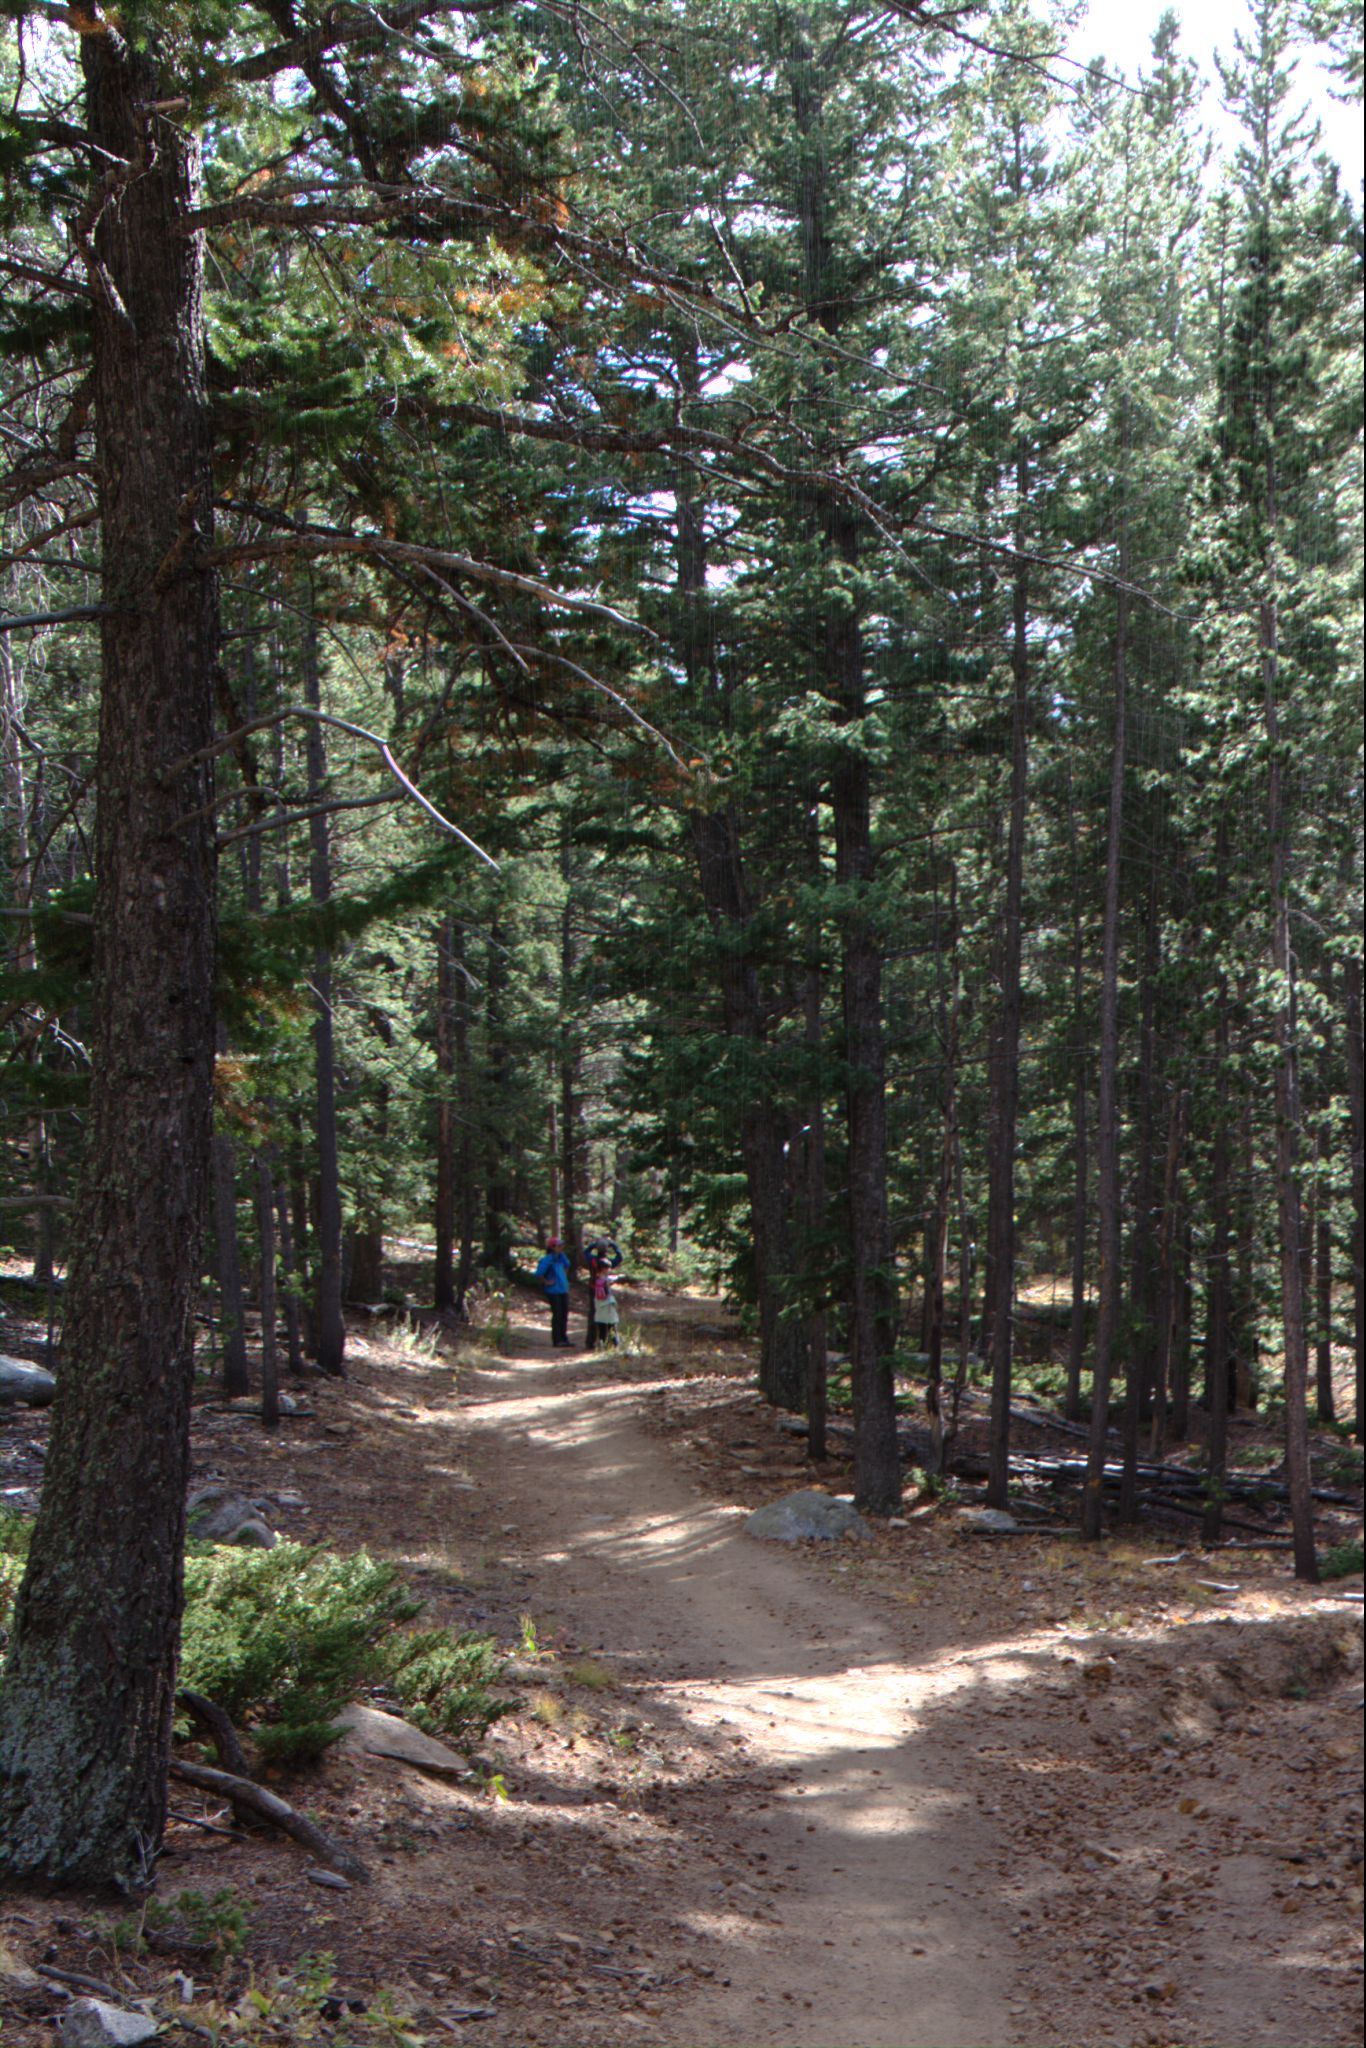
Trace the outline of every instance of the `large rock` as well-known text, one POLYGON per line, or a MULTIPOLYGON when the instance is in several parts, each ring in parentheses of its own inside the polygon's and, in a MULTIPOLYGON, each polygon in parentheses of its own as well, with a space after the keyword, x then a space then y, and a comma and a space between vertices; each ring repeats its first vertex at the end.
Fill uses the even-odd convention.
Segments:
POLYGON ((1021 1531, 1022 1525, 1011 1515, 1003 1511, 984 1507, 973 1507, 960 1510, 957 1519, 959 1526, 969 1533, 989 1537, 1009 1535, 1021 1531))
POLYGON ((0 1355, 0 1404, 18 1404, 37 1407, 50 1405, 55 1394, 56 1382, 54 1376, 44 1369, 8 1356, 0 1355))
POLYGON ((189 1536, 196 1540, 269 1549, 275 1546, 277 1539, 257 1505, 222 1485, 211 1485, 196 1490, 187 1501, 187 1526, 189 1536))
POLYGON ((135 2048, 154 2037, 158 2031, 158 2022, 144 2013, 123 2009, 95 1997, 76 1999, 61 2016, 57 2028, 64 2048, 135 2048))
POLYGON ((745 1525, 749 1534, 765 1539, 787 1542, 809 1540, 834 1540, 848 1535, 865 1536, 870 1534, 869 1526, 850 1504, 813 1489, 803 1489, 767 1504, 750 1515, 745 1525))
POLYGON ((347 1729, 346 1745, 423 1770, 446 1776, 467 1776, 471 1768, 468 1760, 398 1717, 354 1702, 337 1717, 338 1723, 347 1729))

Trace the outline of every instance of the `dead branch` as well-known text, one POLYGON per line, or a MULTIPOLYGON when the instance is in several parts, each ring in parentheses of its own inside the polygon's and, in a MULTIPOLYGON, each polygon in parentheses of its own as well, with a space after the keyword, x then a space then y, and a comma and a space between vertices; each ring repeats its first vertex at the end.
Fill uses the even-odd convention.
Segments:
POLYGON ((279 1797, 246 1779, 209 1766, 189 1763, 176 1759, 170 1764, 171 1777, 226 1798, 239 1814, 256 1817, 280 1829, 305 1846, 319 1862, 358 1884, 370 1881, 367 1866, 279 1797))
POLYGON ((181 1689, 177 1695, 178 1703, 184 1707, 194 1721, 212 1740, 220 1763, 225 1770, 241 1778, 250 1779, 251 1771, 236 1730, 228 1714, 219 1704, 192 1689, 181 1689))

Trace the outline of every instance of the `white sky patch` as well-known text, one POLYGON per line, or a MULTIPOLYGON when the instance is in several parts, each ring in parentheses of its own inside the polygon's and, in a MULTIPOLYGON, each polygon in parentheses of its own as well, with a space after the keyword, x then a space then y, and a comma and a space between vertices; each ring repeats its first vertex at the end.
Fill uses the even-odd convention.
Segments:
MULTIPOLYGON (((1236 30, 1251 38, 1251 13, 1245 0, 1160 0, 1093 0, 1067 44, 1067 54, 1084 63, 1101 56, 1108 70, 1134 79, 1139 71, 1152 69, 1152 35, 1168 6, 1181 23, 1179 50, 1197 64, 1206 84, 1203 113, 1220 152, 1230 154, 1240 139, 1239 127, 1223 107, 1214 53, 1232 57, 1236 30)), ((1363 133, 1360 107, 1340 104, 1331 97, 1332 79, 1306 48, 1299 66, 1300 96, 1323 125, 1321 146, 1340 164, 1347 189, 1359 192, 1363 174, 1363 133)))

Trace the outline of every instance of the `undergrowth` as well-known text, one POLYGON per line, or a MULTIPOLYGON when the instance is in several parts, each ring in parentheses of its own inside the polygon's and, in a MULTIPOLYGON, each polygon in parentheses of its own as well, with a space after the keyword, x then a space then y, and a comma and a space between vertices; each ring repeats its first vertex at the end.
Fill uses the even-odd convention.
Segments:
MULTIPOLYGON (((285 1542, 269 1552, 193 1543, 187 1553, 179 1683, 216 1701, 251 1737, 264 1759, 302 1762, 315 1759, 343 1733, 337 1718, 358 1695, 374 1689, 398 1701, 419 1728, 470 1745, 513 1705, 493 1695, 503 1667, 496 1646, 488 1636, 412 1626, 424 1606, 401 1581, 396 1567, 362 1552, 348 1556, 285 1542)), ((0 1648, 27 1551, 31 1524, 13 1513, 0 1512, 0 1648)))
POLYGON ((375 1687, 397 1696, 417 1726, 473 1743, 510 1707, 489 1693, 502 1671, 496 1648, 488 1637, 409 1627, 423 1606, 401 1582, 395 1567, 361 1552, 345 1556, 286 1542, 267 1552, 195 1544, 186 1562, 186 1609, 182 1635, 181 1682, 217 1701, 237 1722, 249 1724, 257 1747, 267 1759, 314 1759, 342 1734, 337 1717, 359 1693, 375 1687))

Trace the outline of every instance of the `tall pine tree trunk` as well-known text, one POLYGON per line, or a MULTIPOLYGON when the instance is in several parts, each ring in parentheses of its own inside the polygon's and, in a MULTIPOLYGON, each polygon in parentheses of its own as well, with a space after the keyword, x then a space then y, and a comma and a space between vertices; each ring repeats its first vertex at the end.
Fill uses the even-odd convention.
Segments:
POLYGON ((268 1428, 276 1427, 280 1418, 276 1302, 276 1260, 274 1182, 269 1159, 264 1149, 255 1155, 256 1209, 260 1247, 260 1297, 261 1339, 260 1360, 262 1407, 262 1422, 268 1428))
POLYGON ((1085 1001, 1085 939, 1081 905, 1076 822, 1069 785, 1069 828, 1073 857, 1073 927, 1072 1006, 1075 1073, 1073 1104, 1073 1192, 1071 1313, 1064 1407, 1064 1415, 1075 1422, 1081 1414, 1081 1382, 1087 1326, 1086 1268, 1090 1210, 1088 1134, 1089 1063, 1084 1051, 1087 1043, 1085 1001))
POLYGON ((1363 1011, 1361 963, 1353 956, 1344 965, 1345 1031, 1351 1151, 1351 1251, 1353 1298, 1354 1410, 1356 1441, 1366 1444, 1366 1062, 1363 1058, 1363 1011))
MULTIPOLYGON (((991 1413, 986 1500, 992 1506, 1003 1510, 1007 1502, 1015 1287, 1015 1155, 1018 1117, 1024 855, 1028 785, 1029 654, 1028 643, 1029 593, 1028 568, 1021 552, 1016 562, 1013 599, 1010 801, 1007 836, 1005 903, 999 942, 999 1009, 992 1079, 991 1154, 989 1164, 988 1249, 993 1311, 990 1327, 991 1413)), ((1016 461, 1016 546, 1023 550, 1030 483, 1028 450, 1021 442, 1016 461)))
POLYGON ((249 1391, 242 1271, 237 1217, 235 1152, 231 1136, 219 1130, 211 1139, 214 1233, 219 1300, 223 1392, 228 1399, 244 1397, 249 1391))
POLYGON ((501 913, 494 909, 487 937, 487 970, 485 980, 485 1006, 488 1054, 488 1096, 490 1107, 484 1199, 484 1226, 483 1265, 502 1278, 511 1273, 513 1242, 511 1055, 507 1030, 507 950, 501 913))
POLYGON ((761 1073, 766 1029, 758 972, 745 941, 756 911, 745 868, 738 815, 730 804, 721 810, 690 813, 689 823, 703 902, 718 942, 723 1021, 728 1035, 743 1049, 753 1068, 740 1111, 739 1134, 750 1209, 760 1325, 760 1388, 771 1403, 797 1410, 804 1405, 807 1364, 801 1320, 787 1314, 786 1282, 793 1269, 793 1197, 789 1117, 769 1096, 761 1073))
MULTIPOLYGON (((843 907, 840 917, 843 1016, 847 1067, 849 1334, 854 1432, 854 1491, 857 1506, 873 1514, 894 1514, 900 1506, 902 1484, 892 1359, 895 1343, 895 1293, 887 1185, 887 1132, 882 994, 883 953, 871 901, 875 867, 870 770, 861 729, 866 700, 863 641, 856 613, 842 602, 826 616, 825 669, 848 734, 835 757, 830 776, 836 871, 843 907)), ((858 560, 857 528, 839 507, 828 506, 827 533, 839 560, 852 568, 858 560)))
POLYGON ((1134 1143, 1137 1156, 1133 1190, 1129 1335, 1125 1363, 1125 1394, 1122 1425, 1122 1474, 1118 1510, 1119 1520, 1130 1523, 1137 1513, 1137 1470, 1141 1419, 1153 1379, 1156 1324, 1154 1219, 1157 1206, 1156 1072, 1158 1061, 1157 985, 1161 936, 1156 863, 1150 871, 1144 918, 1140 998, 1140 1027, 1134 1143))
POLYGON ((1103 1478, 1107 1447, 1111 1374, 1121 1286, 1118 979, 1120 903, 1120 869, 1127 726, 1127 589, 1120 589, 1113 677, 1114 698, 1103 920, 1097 1128, 1099 1221, 1099 1285, 1087 1471, 1083 1501, 1083 1535, 1089 1540, 1097 1539, 1103 1531, 1103 1478))
POLYGON ((450 918, 442 919, 435 934, 436 968, 435 1005, 435 1061, 437 1081, 435 1160, 435 1268, 433 1300, 437 1313, 446 1314, 455 1309, 454 1258, 455 1207, 455 1152, 453 1084, 454 1068, 452 996, 454 934, 450 918))
POLYGON ((219 625, 217 583, 201 559, 212 543, 211 445, 205 384, 201 237, 189 227, 201 193, 198 143, 157 105, 177 90, 158 70, 155 37, 139 49, 110 20, 82 40, 87 130, 99 171, 90 211, 97 472, 104 566, 96 836, 96 944, 92 1081, 87 1155, 73 1224, 63 1355, 41 1506, 16 1610, 0 1705, 0 1869, 9 1876, 132 1889, 149 1881, 163 1831, 180 1613, 193 1354, 192 1307, 208 1181, 212 1098, 215 901, 211 749, 219 625))
MULTIPOLYGON (((1316 1584, 1319 1576, 1313 1520, 1307 1410, 1307 1348, 1301 1244, 1302 1224, 1298 1160, 1300 1120, 1294 962, 1290 935, 1289 856, 1283 787, 1279 711, 1279 625, 1274 562, 1269 549, 1265 567, 1266 589, 1259 608, 1264 724, 1268 749, 1267 832, 1270 849, 1271 957, 1276 980, 1275 1163, 1281 1266, 1287 1485, 1290 1494, 1295 1576, 1316 1584)), ((1268 534, 1275 531, 1277 512, 1274 452, 1268 451, 1266 466, 1266 513, 1268 534)))
MULTIPOLYGON (((345 1328, 343 1314, 342 1216, 339 1171, 335 1038, 330 948, 319 947, 314 962, 315 1024, 314 1031, 318 1174, 317 1213, 318 1264, 314 1331, 318 1369, 331 1377, 344 1375, 345 1328)), ((328 905, 332 894, 329 826, 323 805, 327 775, 323 726, 313 718, 307 724, 306 754, 310 801, 316 812, 310 820, 310 898, 316 907, 328 905)), ((320 682, 316 625, 311 612, 306 625, 304 647, 305 701, 312 710, 320 708, 320 682)))

